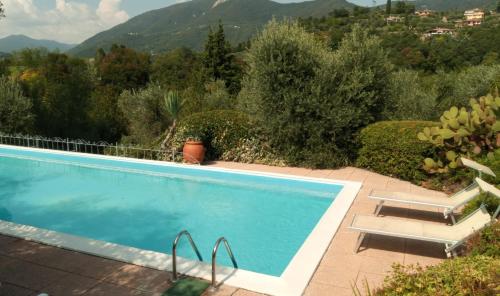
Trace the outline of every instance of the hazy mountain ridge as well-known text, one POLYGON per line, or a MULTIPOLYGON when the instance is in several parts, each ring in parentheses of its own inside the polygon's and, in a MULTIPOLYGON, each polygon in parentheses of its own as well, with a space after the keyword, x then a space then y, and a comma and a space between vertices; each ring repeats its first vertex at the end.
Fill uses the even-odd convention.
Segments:
POLYGON ((210 0, 194 0, 188 2, 180 3, 164 8, 147 12, 133 18, 126 22, 106 31, 100 33, 85 41, 69 52, 73 54, 83 56, 93 56, 98 48, 108 48, 114 43, 122 44, 140 50, 146 51, 159 52, 183 46, 198 50, 202 48, 209 30, 209 25, 216 25, 220 18, 224 24, 227 37, 233 44, 247 40, 272 18, 320 16, 327 14, 336 8, 344 7, 348 8, 354 5, 344 0, 321 0, 299 3, 282 4, 268 0, 228 0, 224 1, 210 0))
POLYGON ((64 52, 70 49, 76 45, 67 44, 51 40, 35 39, 29 37, 24 35, 11 35, 0 39, 0 52, 9 53, 27 48, 38 48, 42 47, 47 49, 51 51, 58 50, 64 52))

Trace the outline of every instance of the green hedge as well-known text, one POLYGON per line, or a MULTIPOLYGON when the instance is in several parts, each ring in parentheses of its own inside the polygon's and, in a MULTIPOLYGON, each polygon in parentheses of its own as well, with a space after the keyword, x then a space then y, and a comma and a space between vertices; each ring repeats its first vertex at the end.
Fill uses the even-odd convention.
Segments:
POLYGON ((433 148, 431 144, 420 141, 417 137, 417 134, 426 127, 436 126, 436 122, 418 121, 387 121, 373 124, 363 129, 360 134, 360 142, 362 147, 359 151, 357 162, 357 166, 368 169, 386 175, 393 176, 398 178, 415 182, 422 181, 426 177, 425 172, 421 169, 424 159, 433 155, 433 148))
POLYGON ((248 117, 243 113, 237 111, 225 110, 212 111, 193 114, 185 118, 180 121, 173 142, 174 147, 181 149, 185 141, 191 137, 197 137, 202 140, 207 150, 206 157, 207 160, 214 160, 220 158, 223 153, 237 147, 242 139, 249 139, 251 136, 251 128, 248 117))

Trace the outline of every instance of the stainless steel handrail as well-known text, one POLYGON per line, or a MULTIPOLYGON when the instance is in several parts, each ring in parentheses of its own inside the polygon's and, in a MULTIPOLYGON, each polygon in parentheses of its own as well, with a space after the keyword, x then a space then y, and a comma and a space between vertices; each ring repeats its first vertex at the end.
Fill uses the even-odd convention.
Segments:
POLYGON ((212 280, 211 289, 214 290, 217 288, 216 285, 216 258, 218 250, 219 247, 221 242, 224 242, 225 247, 228 254, 233 264, 234 268, 238 268, 238 266, 236 260, 228 242, 226 238, 222 237, 216 241, 216 242, 212 252, 212 280))
POLYGON ((177 246, 180 239, 183 235, 187 237, 189 241, 191 246, 195 252, 199 260, 199 261, 203 261, 202 256, 192 238, 190 234, 187 230, 182 230, 176 237, 173 243, 172 248, 172 270, 173 274, 172 277, 172 281, 176 281, 178 277, 177 276, 177 266, 176 262, 177 256, 177 246))

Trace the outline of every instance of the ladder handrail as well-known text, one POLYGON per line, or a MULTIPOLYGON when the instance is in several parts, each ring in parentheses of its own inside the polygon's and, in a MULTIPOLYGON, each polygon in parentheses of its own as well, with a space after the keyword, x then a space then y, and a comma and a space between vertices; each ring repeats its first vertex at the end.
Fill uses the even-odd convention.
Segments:
POLYGON ((219 247, 221 242, 224 242, 225 247, 228 254, 233 264, 234 268, 238 268, 238 266, 236 260, 229 244, 226 238, 224 237, 220 237, 216 242, 212 252, 212 289, 216 289, 216 258, 219 247))
POLYGON ((191 246, 195 252, 199 260, 199 261, 203 261, 202 256, 193 240, 191 235, 190 234, 187 230, 182 230, 176 237, 173 243, 172 248, 172 263, 173 281, 177 281, 177 266, 176 262, 177 256, 177 246, 180 239, 183 235, 187 237, 189 241, 191 246))

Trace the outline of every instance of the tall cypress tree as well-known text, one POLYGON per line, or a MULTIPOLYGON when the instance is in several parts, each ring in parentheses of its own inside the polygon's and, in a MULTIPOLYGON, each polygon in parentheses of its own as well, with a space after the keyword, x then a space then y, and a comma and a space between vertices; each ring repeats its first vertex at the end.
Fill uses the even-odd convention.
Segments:
POLYGON ((389 15, 391 14, 392 4, 391 0, 387 0, 386 9, 386 14, 389 15))
POLYGON ((233 56, 231 52, 231 47, 229 43, 226 39, 222 23, 219 22, 218 30, 215 32, 210 28, 209 34, 205 45, 205 49, 203 61, 207 77, 213 80, 224 80, 227 88, 233 94, 239 91, 239 74, 238 67, 235 65, 233 56))

